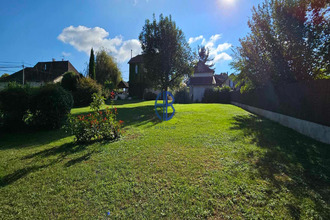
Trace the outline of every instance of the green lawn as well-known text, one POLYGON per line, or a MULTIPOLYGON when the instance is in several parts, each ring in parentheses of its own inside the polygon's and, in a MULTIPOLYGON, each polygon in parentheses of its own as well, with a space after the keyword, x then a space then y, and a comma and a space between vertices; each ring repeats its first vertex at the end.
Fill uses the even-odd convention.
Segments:
MULTIPOLYGON (((155 117, 153 102, 117 103, 119 118, 125 121, 125 133, 123 138, 115 142, 96 143, 86 146, 72 144, 73 138, 61 130, 48 132, 13 134, 0 134, 0 219, 45 219, 56 218, 95 219, 117 218, 122 219, 156 219, 160 218, 175 219, 192 219, 196 218, 225 219, 330 219, 330 146, 315 141, 277 124, 249 113, 233 105, 203 104, 175 105, 176 114, 171 121, 161 122, 155 117)), ((89 108, 82 108, 71 111, 76 114, 87 112, 89 108)))

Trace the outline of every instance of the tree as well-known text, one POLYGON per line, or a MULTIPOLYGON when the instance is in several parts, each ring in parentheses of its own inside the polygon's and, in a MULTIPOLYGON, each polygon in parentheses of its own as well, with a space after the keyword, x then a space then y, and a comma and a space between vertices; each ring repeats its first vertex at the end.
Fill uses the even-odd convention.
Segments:
POLYGON ((79 75, 74 72, 69 71, 69 72, 64 73, 61 83, 61 86, 65 89, 72 92, 76 90, 78 81, 79 79, 79 75))
POLYGON ((190 47, 185 38, 183 31, 177 27, 175 22, 171 20, 171 16, 165 17, 161 14, 157 23, 156 19, 154 14, 153 21, 147 19, 142 31, 139 36, 139 38, 143 52, 143 57, 147 75, 151 82, 151 86, 162 89, 166 92, 169 88, 173 88, 178 86, 182 80, 184 75, 190 75, 193 70, 193 58, 190 47))
POLYGON ((214 66, 214 63, 209 64, 205 64, 208 62, 212 62, 214 59, 209 58, 209 49, 204 46, 198 46, 198 49, 199 61, 203 62, 204 64, 211 68, 212 67, 214 66))
POLYGON ((244 38, 240 40, 240 46, 236 48, 234 58, 232 65, 239 73, 236 79, 243 89, 251 89, 264 86, 269 83, 276 85, 305 80, 311 80, 324 77, 324 70, 328 68, 329 60, 329 54, 324 51, 329 51, 329 32, 329 19, 326 19, 326 15, 325 11, 329 11, 329 6, 326 6, 325 0, 315 0, 312 3, 324 2, 315 6, 309 1, 305 0, 274 0, 272 1, 267 1, 252 10, 252 17, 248 22, 251 32, 244 38), (314 18, 319 14, 321 18, 314 18))
POLYGON ((103 85, 110 82, 117 86, 121 79, 122 79, 120 70, 119 69, 113 57, 110 55, 104 50, 100 50, 101 51, 97 52, 96 59, 95 71, 96 73, 96 81, 101 84, 103 85))
POLYGON ((96 80, 95 67, 95 61, 93 48, 91 48, 90 58, 89 65, 89 74, 88 72, 89 77, 95 80, 96 80))
POLYGON ((1 75, 0 78, 1 79, 2 78, 4 78, 10 75, 7 73, 5 73, 1 75))

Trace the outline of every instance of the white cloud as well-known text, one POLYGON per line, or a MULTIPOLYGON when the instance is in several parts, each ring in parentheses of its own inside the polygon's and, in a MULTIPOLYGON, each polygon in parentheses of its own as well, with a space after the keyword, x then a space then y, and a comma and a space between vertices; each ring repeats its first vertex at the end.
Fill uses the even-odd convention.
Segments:
POLYGON ((62 56, 67 57, 71 56, 71 53, 68 53, 63 51, 62 54, 62 56))
POLYGON ((194 37, 189 38, 188 43, 189 44, 191 44, 197 41, 204 39, 203 35, 200 35, 200 36, 193 38, 194 37))
POLYGON ((79 51, 84 52, 89 56, 92 46, 96 52, 102 48, 107 50, 116 58, 118 62, 124 62, 129 60, 131 55, 131 51, 132 49, 135 55, 141 53, 141 47, 139 42, 137 39, 133 39, 124 41, 122 36, 115 36, 114 38, 110 38, 108 33, 105 29, 98 27, 91 28, 83 26, 73 27, 75 26, 70 26, 63 29, 62 33, 58 37, 58 39, 63 42, 71 45, 79 51))
POLYGON ((222 61, 227 61, 232 60, 232 57, 224 51, 225 51, 231 48, 233 46, 229 43, 217 44, 217 41, 221 39, 222 35, 220 34, 214 34, 216 35, 212 35, 208 40, 203 37, 202 35, 199 36, 194 38, 194 37, 189 38, 188 43, 191 44, 196 42, 200 40, 202 40, 201 45, 202 45, 209 49, 210 57, 215 59, 212 61, 215 63, 222 61))

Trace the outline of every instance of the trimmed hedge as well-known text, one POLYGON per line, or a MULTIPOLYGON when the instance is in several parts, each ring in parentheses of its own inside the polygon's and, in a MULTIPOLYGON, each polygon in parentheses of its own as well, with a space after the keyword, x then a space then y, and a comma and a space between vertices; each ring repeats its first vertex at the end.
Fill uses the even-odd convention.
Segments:
POLYGON ((79 75, 74 72, 66 72, 63 76, 61 83, 61 86, 65 89, 69 91, 74 91, 76 90, 79 78, 79 75))
POLYGON ((192 101, 191 96, 190 98, 189 90, 187 88, 183 88, 179 90, 174 94, 175 103, 186 104, 191 103, 192 101))
POLYGON ((19 130, 25 127, 25 124, 23 118, 27 112, 29 108, 30 92, 28 88, 19 86, 5 88, 5 90, 0 91, 0 111, 2 115, 2 123, 4 128, 11 130, 19 130))
POLYGON ((73 104, 73 101, 71 93, 65 90, 59 85, 52 84, 39 88, 29 88, 18 85, 14 87, 12 86, 0 92, 0 127, 4 130, 8 131, 21 130, 30 127, 37 129, 50 129, 59 128, 63 123, 73 104))
POLYGON ((204 93, 204 96, 202 100, 203 103, 218 103, 229 104, 230 102, 230 87, 226 86, 222 87, 218 87, 211 89, 206 89, 204 93))
POLYGON ((100 85, 94 80, 90 78, 80 78, 78 81, 76 90, 72 92, 74 100, 74 106, 77 107, 84 107, 89 106, 92 101, 92 95, 95 93, 99 95, 103 94, 102 93, 102 86, 100 85))
POLYGON ((71 93, 62 88, 61 86, 51 84, 40 88, 32 97, 30 105, 30 110, 33 116, 33 125, 38 128, 49 129, 53 129, 60 128, 63 123, 65 122, 67 115, 70 111, 73 105, 73 99, 71 93))

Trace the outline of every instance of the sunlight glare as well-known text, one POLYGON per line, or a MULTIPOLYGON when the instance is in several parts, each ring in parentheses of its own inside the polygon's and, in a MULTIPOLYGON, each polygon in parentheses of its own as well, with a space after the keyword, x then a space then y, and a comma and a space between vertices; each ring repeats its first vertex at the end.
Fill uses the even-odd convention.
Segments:
POLYGON ((218 0, 221 6, 224 7, 231 7, 235 6, 236 0, 218 0))

